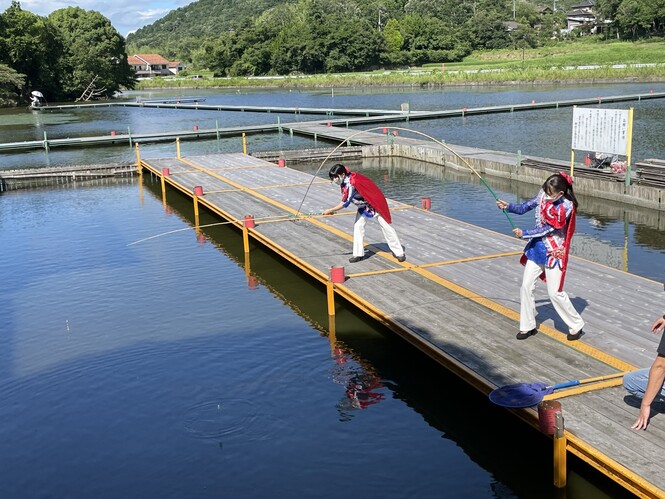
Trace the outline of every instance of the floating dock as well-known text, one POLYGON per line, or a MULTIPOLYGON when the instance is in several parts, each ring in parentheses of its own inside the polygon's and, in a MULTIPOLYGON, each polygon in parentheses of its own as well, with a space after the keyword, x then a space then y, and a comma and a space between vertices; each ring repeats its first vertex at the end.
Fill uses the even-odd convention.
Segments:
POLYGON ((445 110, 423 111, 404 109, 397 110, 383 109, 324 108, 302 107, 233 105, 213 104, 198 104, 206 98, 178 97, 161 100, 143 100, 138 102, 126 101, 95 103, 75 104, 35 107, 36 110, 65 110, 107 107, 130 107, 161 108, 218 111, 249 112, 258 113, 305 114, 333 116, 360 116, 369 117, 400 116, 409 115, 413 119, 448 117, 462 116, 474 114, 487 114, 511 112, 526 110, 559 108, 572 106, 647 100, 665 98, 665 92, 651 92, 647 93, 612 96, 602 96, 563 100, 538 102, 534 100, 528 103, 445 110))
POLYGON ((136 172, 136 165, 131 163, 120 163, 114 164, 90 165, 67 167, 8 170, 0 170, 0 192, 28 188, 60 185, 83 181, 88 182, 94 180, 127 177, 133 177, 136 172))
MULTIPOLYGON (((177 190, 193 200, 196 229, 199 233, 199 210, 205 208, 237 226, 243 232, 246 271, 251 272, 251 241, 262 244, 322 283, 327 292, 330 333, 334 334, 335 311, 340 297, 383 324, 485 394, 502 385, 521 382, 556 383, 622 373, 652 364, 659 338, 649 332, 652 320, 663 312, 662 284, 572 256, 565 287, 586 322, 585 336, 577 342, 566 341, 566 330, 548 301, 544 286, 537 286, 537 315, 539 333, 525 341, 515 340, 519 317, 519 291, 522 269, 518 262, 524 242, 431 212, 425 199, 420 207, 389 200, 395 227, 406 250, 407 261, 400 263, 391 255, 376 224, 368 224, 365 238, 367 259, 350 265, 354 212, 352 208, 331 216, 314 215, 339 202, 339 191, 327 180, 243 154, 201 156, 138 160, 140 173, 156 175, 161 181, 163 202, 177 190)), ((555 392, 545 398, 560 400, 566 425, 553 436, 555 485, 566 486, 566 455, 573 454, 640 497, 665 497, 665 417, 655 416, 646 432, 635 432, 630 428, 640 410, 624 401, 625 393, 618 378, 555 392)), ((533 408, 512 410, 527 423, 539 428, 538 411, 533 408)), ((154 240, 143 244, 161 244, 154 240)))
MULTIPOLYGON (((0 153, 39 149, 49 150, 54 147, 80 147, 100 145, 128 145, 132 147, 133 143, 158 142, 167 142, 176 139, 207 139, 258 133, 287 131, 317 136, 309 131, 310 126, 346 127, 372 124, 407 123, 411 120, 421 120, 438 119, 482 114, 507 113, 584 105, 597 105, 605 103, 626 102, 665 98, 665 92, 650 92, 643 94, 634 94, 553 101, 535 102, 485 107, 427 111, 363 109, 313 108, 262 106, 210 105, 179 103, 139 102, 114 102, 83 104, 75 104, 34 108, 42 111, 49 110, 69 110, 90 108, 121 107, 161 108, 216 111, 323 115, 326 119, 303 122, 281 123, 278 116, 277 123, 251 126, 201 129, 194 125, 193 130, 184 130, 150 133, 133 133, 128 129, 128 133, 112 131, 109 135, 101 136, 65 138, 48 138, 45 132, 44 140, 0 143, 0 153), (344 119, 332 118, 336 116, 352 116, 344 119)), ((358 139, 357 144, 363 143, 358 139)))

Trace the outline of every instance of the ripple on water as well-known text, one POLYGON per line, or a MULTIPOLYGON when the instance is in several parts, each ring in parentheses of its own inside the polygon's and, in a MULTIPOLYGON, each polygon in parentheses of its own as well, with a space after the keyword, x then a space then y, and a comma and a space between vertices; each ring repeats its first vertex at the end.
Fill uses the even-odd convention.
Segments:
POLYGON ((224 399, 200 402, 187 409, 184 418, 184 427, 186 432, 195 438, 216 440, 243 432, 247 432, 256 420, 258 415, 258 408, 255 403, 248 400, 230 398, 224 399))
POLYGON ((183 426, 186 433, 193 438, 219 442, 220 447, 233 439, 245 441, 261 441, 270 440, 277 435, 282 434, 287 425, 284 419, 268 413, 264 410, 260 410, 258 405, 250 400, 238 398, 219 398, 221 399, 199 402, 186 410, 183 419, 183 426))

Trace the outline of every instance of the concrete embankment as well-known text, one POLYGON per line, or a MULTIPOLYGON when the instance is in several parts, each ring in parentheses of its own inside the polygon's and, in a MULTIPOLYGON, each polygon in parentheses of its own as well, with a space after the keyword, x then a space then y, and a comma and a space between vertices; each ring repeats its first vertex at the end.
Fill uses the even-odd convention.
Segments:
MULTIPOLYGON (((439 146, 429 145, 418 146, 398 144, 365 147, 362 154, 366 157, 402 157, 439 165, 444 167, 467 171, 470 169, 460 160, 459 155, 482 175, 493 176, 540 186, 548 176, 557 171, 570 171, 570 162, 530 156, 521 156, 512 153, 475 149, 457 146, 449 146, 453 152, 439 146)), ((665 210, 664 196, 665 182, 662 186, 642 184, 639 177, 632 178, 630 185, 625 185, 625 174, 616 174, 576 164, 574 168, 575 193, 658 210, 665 210)))

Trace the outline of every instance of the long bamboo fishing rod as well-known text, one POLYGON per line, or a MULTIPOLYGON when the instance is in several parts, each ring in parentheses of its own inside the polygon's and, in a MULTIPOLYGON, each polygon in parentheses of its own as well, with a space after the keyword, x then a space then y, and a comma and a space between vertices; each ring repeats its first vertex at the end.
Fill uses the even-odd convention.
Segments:
MULTIPOLYGON (((482 183, 489 191, 497 202, 499 199, 494 191, 485 180, 473 167, 467 160, 458 153, 444 143, 429 135, 419 131, 401 127, 373 127, 368 129, 356 132, 346 138, 331 151, 323 160, 321 164, 315 173, 307 188, 302 200, 297 210, 297 215, 299 214, 306 197, 314 180, 321 170, 328 159, 346 142, 350 141, 350 139, 360 134, 386 128, 410 132, 426 137, 450 152, 454 155, 478 177, 482 183)), ((512 227, 514 230, 516 227, 506 210, 502 210, 512 227)))
MULTIPOLYGON (((305 219, 314 216, 321 215, 321 212, 311 213, 301 215, 301 209, 304 202, 315 179, 325 164, 336 151, 346 142, 358 135, 363 133, 386 128, 414 133, 426 137, 450 152, 454 155, 477 176, 498 202, 498 196, 485 180, 473 167, 465 158, 444 143, 429 135, 419 131, 401 127, 374 127, 365 130, 361 130, 354 133, 342 141, 325 157, 309 183, 295 215, 263 217, 255 220, 269 220, 273 221, 305 219)), ((128 246, 134 245, 149 240, 185 230, 191 230, 191 226, 186 228, 178 229, 161 233, 138 240, 128 244, 128 246)), ((242 221, 239 219, 229 221, 216 223, 199 226, 201 228, 229 224, 233 224, 242 221)), ((511 225, 513 229, 517 228, 504 208, 503 212, 511 225)))

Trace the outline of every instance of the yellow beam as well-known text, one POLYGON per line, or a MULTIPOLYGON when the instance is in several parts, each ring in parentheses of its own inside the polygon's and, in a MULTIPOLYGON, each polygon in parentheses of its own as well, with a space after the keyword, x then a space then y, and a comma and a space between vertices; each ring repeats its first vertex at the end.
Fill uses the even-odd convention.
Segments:
MULTIPOLYGON (((478 294, 439 276, 423 268, 404 264, 414 272, 468 299, 517 322, 519 321, 519 313, 490 299, 478 294)), ((545 325, 540 325, 539 331, 549 337, 598 360, 620 371, 626 371, 635 370, 634 366, 580 341, 574 342, 565 341, 565 335, 553 328, 545 325)), ((296 210, 263 194, 189 161, 181 158, 180 161, 209 174, 214 177, 227 183, 240 190, 256 197, 291 214, 300 214, 296 210)), ((347 240, 353 240, 352 236, 312 217, 306 217, 308 221, 337 235, 347 240)), ((389 253, 379 251, 380 255, 388 257, 389 253)), ((252 235, 257 234, 253 230, 252 235)))
POLYGON ((567 478, 567 460, 566 443, 567 441, 564 428, 563 416, 560 411, 555 414, 555 423, 554 444, 553 448, 554 454, 554 485, 558 488, 563 488, 566 486, 567 478))
POLYGON ((327 301, 328 307, 328 313, 329 317, 333 317, 335 314, 334 288, 334 284, 330 280, 326 282, 327 301))
POLYGON ((521 250, 519 251, 514 251, 495 254, 483 255, 478 256, 445 261, 423 264, 419 265, 420 268, 425 268, 448 265, 453 264, 460 263, 464 263, 474 261, 478 261, 490 259, 499 258, 509 256, 515 256, 520 255, 524 252, 521 250))

